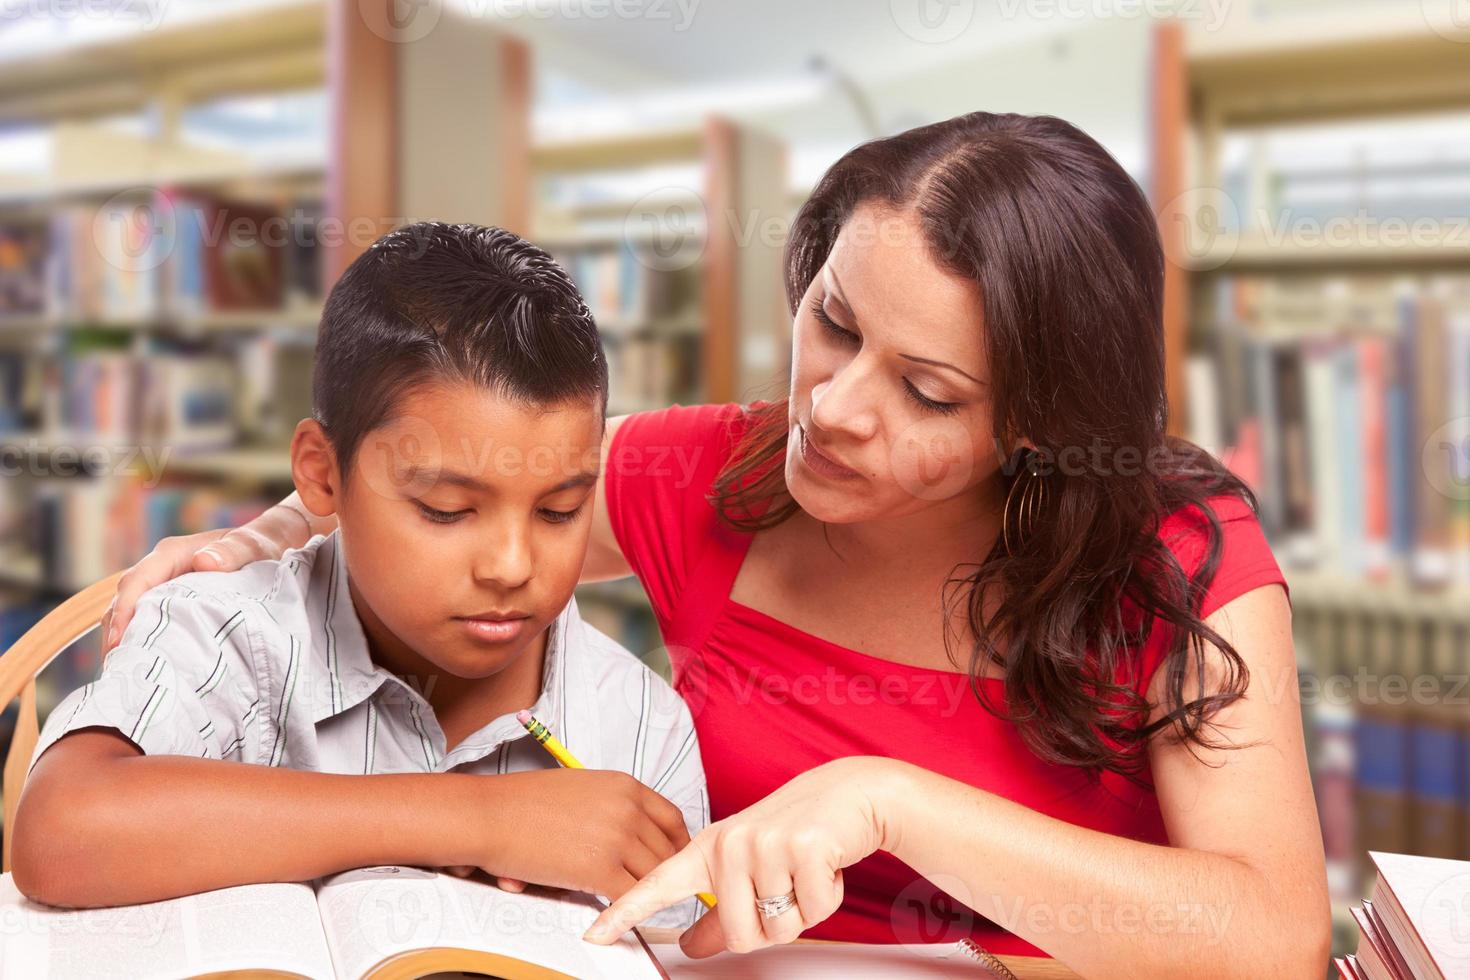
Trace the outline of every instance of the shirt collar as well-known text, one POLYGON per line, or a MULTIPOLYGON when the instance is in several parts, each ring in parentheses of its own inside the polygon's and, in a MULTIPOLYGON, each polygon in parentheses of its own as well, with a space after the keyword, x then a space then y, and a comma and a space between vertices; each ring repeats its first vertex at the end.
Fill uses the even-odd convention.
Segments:
MULTIPOLYGON (((370 697, 385 683, 399 684, 414 697, 424 700, 396 675, 372 662, 366 637, 352 603, 340 532, 333 532, 319 546, 307 598, 308 618, 315 633, 312 646, 320 680, 314 699, 314 723, 346 712, 370 697)), ((569 670, 568 657, 575 658, 584 639, 576 603, 573 598, 550 625, 540 694, 530 711, 557 734, 566 731, 566 693, 569 670)), ((505 715, 471 734, 450 752, 450 756, 472 755, 475 748, 488 752, 501 742, 527 734, 512 715, 505 715)))
MULTIPOLYGON (((540 694, 530 709, 532 715, 558 734, 565 731, 567 679, 571 668, 568 662, 582 635, 574 598, 567 605, 549 627, 540 694)), ((527 736, 527 732, 511 713, 494 719, 468 736, 447 754, 448 765, 459 765, 487 755, 502 743, 527 736)))

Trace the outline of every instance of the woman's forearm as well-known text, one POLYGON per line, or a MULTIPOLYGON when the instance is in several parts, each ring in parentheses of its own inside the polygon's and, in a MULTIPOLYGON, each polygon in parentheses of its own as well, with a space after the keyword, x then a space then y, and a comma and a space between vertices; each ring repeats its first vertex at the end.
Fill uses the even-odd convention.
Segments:
POLYGON ((475 776, 450 774, 337 775, 175 756, 100 758, 84 778, 35 778, 22 798, 12 856, 17 884, 24 893, 50 904, 77 907, 135 904, 244 883, 303 880, 349 868, 380 864, 448 865, 475 864, 477 829, 465 817, 480 810, 463 796, 473 790, 489 805, 490 785, 467 785, 475 776))
POLYGON ((1331 921, 1325 902, 1283 893, 1263 870, 1232 856, 1141 842, 1074 825, 928 771, 890 761, 877 801, 886 849, 984 917, 1041 948, 1088 978, 1177 976, 1210 977, 1322 977, 1327 965, 1331 921))

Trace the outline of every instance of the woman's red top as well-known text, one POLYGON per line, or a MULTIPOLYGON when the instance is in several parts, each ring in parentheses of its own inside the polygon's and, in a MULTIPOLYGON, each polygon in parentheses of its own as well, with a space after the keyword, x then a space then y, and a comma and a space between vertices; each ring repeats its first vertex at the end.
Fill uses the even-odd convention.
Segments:
MULTIPOLYGON (((728 817, 818 764, 845 756, 875 755, 899 758, 1077 825, 1150 842, 1168 844, 1155 793, 1109 773, 1095 786, 1077 769, 1042 763, 1024 745, 1016 729, 981 706, 965 673, 907 666, 837 645, 730 599, 730 589, 752 538, 722 526, 706 497, 746 417, 738 404, 675 407, 632 415, 621 424, 611 447, 605 486, 612 527, 623 553, 648 594, 671 659, 675 686, 690 704, 707 773, 712 820, 728 817)), ((844 904, 833 916, 808 932, 810 937, 859 942, 936 942, 971 937, 995 953, 1046 954, 968 909, 958 881, 945 893, 888 853, 878 853, 846 870, 844 904)), ((1234 497, 1211 501, 1224 528, 1223 550, 1215 577, 1200 611, 1202 618, 1247 591, 1285 581, 1253 513, 1234 497)), ((1201 522, 1183 511, 1166 519, 1160 532, 1187 572, 1193 572, 1205 551, 1201 522)), ((1139 690, 1144 690, 1164 651, 1164 628, 1156 628, 1143 649, 1139 690)), ((1003 681, 985 679, 995 704, 1004 706, 1003 681)))

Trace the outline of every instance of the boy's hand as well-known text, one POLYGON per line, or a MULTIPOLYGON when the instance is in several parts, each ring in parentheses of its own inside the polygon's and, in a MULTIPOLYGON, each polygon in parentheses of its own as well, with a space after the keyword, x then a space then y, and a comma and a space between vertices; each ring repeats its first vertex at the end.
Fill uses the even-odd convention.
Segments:
POLYGON ((495 775, 497 816, 486 816, 485 855, 475 863, 497 879, 571 889, 616 899, 661 862, 679 851, 690 840, 681 811, 673 804, 626 773, 612 771, 559 769, 495 775))

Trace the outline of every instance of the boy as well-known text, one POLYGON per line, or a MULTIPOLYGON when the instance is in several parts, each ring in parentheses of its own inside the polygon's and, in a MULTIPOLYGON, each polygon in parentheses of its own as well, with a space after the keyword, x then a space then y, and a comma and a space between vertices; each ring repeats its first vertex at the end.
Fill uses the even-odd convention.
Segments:
POLYGON ((16 887, 34 900, 75 907, 140 903, 242 883, 307 879, 353 867, 390 863, 482 870, 502 877, 616 897, 682 845, 708 820, 703 773, 688 707, 633 656, 581 621, 571 597, 584 561, 608 390, 606 364, 594 323, 570 279, 545 252, 501 229, 424 222, 387 235, 351 264, 328 298, 321 321, 313 386, 314 417, 298 424, 290 450, 299 498, 313 515, 335 515, 340 529, 282 557, 226 574, 191 574, 149 592, 97 680, 63 700, 45 725, 16 821, 13 860, 16 887), (528 706, 590 769, 561 770, 514 719, 528 706))

